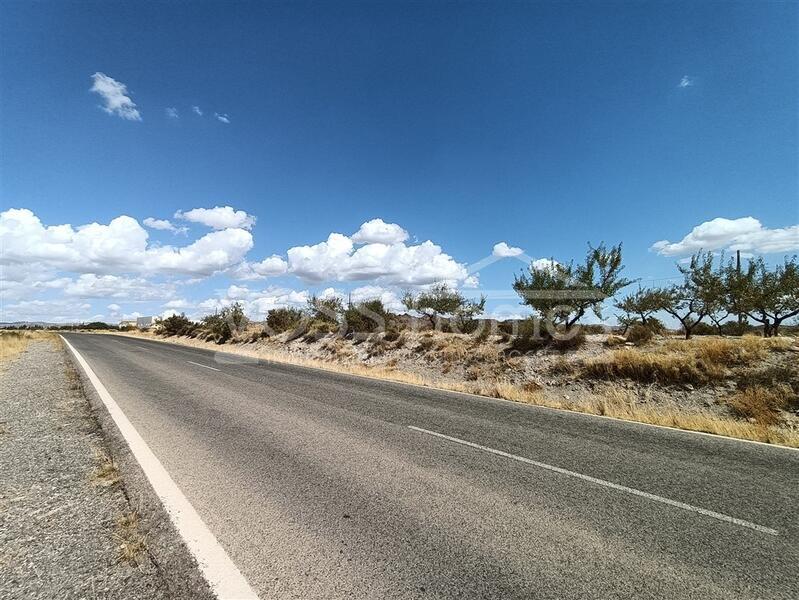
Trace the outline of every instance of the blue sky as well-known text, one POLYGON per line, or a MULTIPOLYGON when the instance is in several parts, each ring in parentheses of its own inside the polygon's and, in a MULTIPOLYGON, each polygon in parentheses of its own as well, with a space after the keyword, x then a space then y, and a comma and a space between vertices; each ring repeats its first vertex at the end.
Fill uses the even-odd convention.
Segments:
POLYGON ((1 320, 115 318, 178 309, 197 315, 231 299, 243 299, 254 312, 329 288, 390 297, 402 288, 444 278, 467 290, 490 292, 489 310, 522 312, 515 298, 498 298, 524 263, 507 256, 481 269, 477 278, 467 269, 502 241, 531 259, 581 257, 588 241, 624 242, 628 276, 655 279, 675 276, 675 262, 697 248, 738 248, 776 260, 799 249, 797 4, 793 3, 372 3, 6 3, 0 8, 2 89, 0 109, 4 267, 1 320), (374 218, 399 227, 361 233, 360 240, 317 246, 335 232, 349 237, 374 218), (179 232, 147 228, 147 217, 170 221, 179 232), (281 258, 255 272, 245 267, 274 255, 281 258), (106 95, 91 92, 97 73, 106 95), (202 270, 187 266, 201 252, 202 270), (136 220, 109 228, 121 215, 136 220), (218 213, 188 213, 218 207, 218 213))

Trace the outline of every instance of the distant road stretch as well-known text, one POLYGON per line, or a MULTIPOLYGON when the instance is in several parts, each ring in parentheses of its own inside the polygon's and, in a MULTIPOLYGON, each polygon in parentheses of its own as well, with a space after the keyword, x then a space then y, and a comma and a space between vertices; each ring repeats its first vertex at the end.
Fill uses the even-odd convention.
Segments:
POLYGON ((113 335, 64 334, 88 364, 260 598, 450 598, 553 599, 656 598, 799 598, 799 452, 790 450, 273 363, 236 363, 236 356, 113 335))

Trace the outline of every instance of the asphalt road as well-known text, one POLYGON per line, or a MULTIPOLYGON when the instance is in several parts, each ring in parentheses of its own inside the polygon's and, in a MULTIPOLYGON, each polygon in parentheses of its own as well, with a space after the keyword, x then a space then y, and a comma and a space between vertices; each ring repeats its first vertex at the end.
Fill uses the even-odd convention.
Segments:
POLYGON ((760 445, 273 363, 237 364, 229 355, 119 336, 71 334, 64 336, 81 353, 261 598, 786 598, 799 599, 799 452, 760 445))

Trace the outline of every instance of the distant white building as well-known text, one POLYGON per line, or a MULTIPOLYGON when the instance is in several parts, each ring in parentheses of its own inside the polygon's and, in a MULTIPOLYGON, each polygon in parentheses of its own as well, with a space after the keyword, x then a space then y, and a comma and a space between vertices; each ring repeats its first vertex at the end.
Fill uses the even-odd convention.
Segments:
POLYGON ((136 327, 137 323, 135 319, 130 319, 126 320, 120 320, 119 325, 120 328, 132 327, 136 327))
POLYGON ((138 317, 136 320, 136 327, 140 329, 148 329, 154 325, 154 318, 151 316, 146 316, 144 317, 138 317))

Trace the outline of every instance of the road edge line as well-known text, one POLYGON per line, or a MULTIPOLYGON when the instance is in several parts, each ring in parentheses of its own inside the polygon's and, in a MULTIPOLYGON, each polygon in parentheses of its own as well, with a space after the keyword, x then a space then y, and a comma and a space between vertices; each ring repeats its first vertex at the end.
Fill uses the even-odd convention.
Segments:
MULTIPOLYGON (((519 407, 549 411, 589 419, 600 419, 635 426, 655 428, 677 433, 697 435, 721 441, 750 444, 773 449, 799 452, 799 448, 774 443, 735 437, 702 431, 686 429, 611 416, 578 411, 569 409, 543 405, 478 394, 464 391, 451 390, 434 386, 388 379, 367 375, 329 369, 322 366, 302 365, 270 358, 252 357, 261 362, 287 366, 321 372, 402 386, 408 386, 430 391, 466 396, 484 401, 504 403, 519 407)), ((184 344, 177 342, 113 332, 109 333, 90 332, 99 335, 107 335, 161 344, 216 354, 226 354, 234 357, 243 356, 235 353, 184 344)))
POLYGON ((83 357, 61 334, 61 339, 70 350, 92 384, 122 436, 194 559, 213 593, 221 600, 259 600, 258 596, 250 586, 246 579, 149 447, 83 357))

